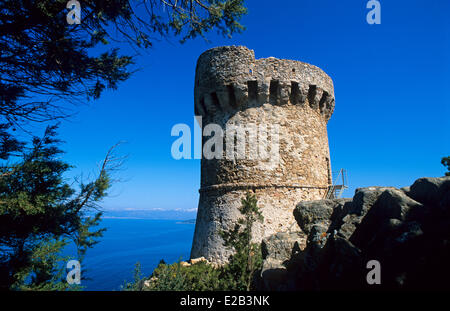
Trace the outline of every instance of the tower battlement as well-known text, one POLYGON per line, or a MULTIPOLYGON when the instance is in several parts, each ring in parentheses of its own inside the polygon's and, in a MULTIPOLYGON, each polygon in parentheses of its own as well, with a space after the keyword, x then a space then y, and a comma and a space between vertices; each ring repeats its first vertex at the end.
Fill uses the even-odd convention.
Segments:
MULTIPOLYGON (((331 168, 326 125, 333 112, 335 103, 333 83, 330 77, 317 67, 298 61, 271 58, 255 59, 253 50, 240 46, 214 48, 206 51, 198 59, 195 79, 194 102, 195 115, 202 115, 203 126, 213 123, 223 129, 233 126, 277 127, 278 131, 266 140, 258 141, 257 145, 277 152, 276 163, 270 160, 247 157, 234 159, 220 157, 207 159, 203 157, 201 163, 201 183, 199 204, 191 256, 193 258, 204 256, 208 260, 221 263, 226 261, 231 251, 224 248, 219 232, 233 228, 237 220, 242 217, 239 212, 242 197, 249 191, 253 191, 258 199, 258 204, 264 217, 264 223, 255 225, 252 231, 254 241, 259 241, 263 238, 280 231, 299 230, 293 216, 293 208, 299 201, 320 199, 324 197, 331 182, 331 168)), ((225 136, 225 148, 235 148, 234 144, 227 145, 234 137, 229 142, 225 136)), ((202 147, 208 142, 208 137, 203 136, 202 147)), ((250 147, 256 143, 243 142, 250 147)), ((247 155, 253 151, 245 149, 247 155)))
POLYGON ((308 105, 321 114, 327 121, 331 116, 334 109, 334 90, 333 83, 330 77, 318 67, 300 61, 277 59, 272 57, 259 59, 255 59, 254 51, 242 46, 227 46, 210 49, 200 55, 197 63, 194 96, 195 106, 195 114, 207 118, 214 114, 224 112, 231 112, 269 103, 275 105, 308 105))

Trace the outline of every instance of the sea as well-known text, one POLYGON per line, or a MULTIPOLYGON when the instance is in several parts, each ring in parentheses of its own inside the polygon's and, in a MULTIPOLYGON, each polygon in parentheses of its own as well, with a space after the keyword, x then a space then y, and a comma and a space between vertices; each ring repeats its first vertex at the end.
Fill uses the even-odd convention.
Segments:
POLYGON ((107 229, 99 243, 90 248, 81 264, 82 276, 81 284, 86 291, 119 291, 124 283, 133 281, 134 270, 136 263, 140 263, 142 275, 149 276, 162 259, 167 263, 173 263, 179 260, 188 260, 192 243, 195 225, 193 220, 184 221, 179 219, 170 220, 152 219, 117 218, 104 218, 99 226, 107 229))

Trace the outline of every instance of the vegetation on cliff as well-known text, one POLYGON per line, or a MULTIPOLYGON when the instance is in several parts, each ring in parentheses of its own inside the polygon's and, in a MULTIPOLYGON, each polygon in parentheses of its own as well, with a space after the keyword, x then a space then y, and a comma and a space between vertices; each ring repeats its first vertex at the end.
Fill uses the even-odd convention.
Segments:
POLYGON ((445 176, 450 176, 450 156, 446 157, 443 157, 441 161, 442 165, 443 165, 447 168, 447 172, 445 172, 445 176))
POLYGON ((204 260, 194 260, 190 263, 183 262, 179 262, 172 264, 166 264, 163 260, 148 279, 142 279, 140 275, 140 264, 136 266, 134 282, 125 284, 124 290, 181 291, 241 290, 242 291, 254 289, 255 283, 255 279, 257 272, 261 269, 262 257, 260 244, 251 242, 252 230, 255 223, 263 220, 261 213, 257 204, 257 200, 256 196, 248 192, 245 198, 242 199, 242 204, 239 210, 244 217, 239 219, 232 230, 220 232, 218 233, 223 237, 225 247, 230 247, 234 253, 230 255, 228 263, 222 266, 216 266, 204 260))
POLYGON ((234 254, 229 257, 229 262, 223 267, 223 271, 221 278, 223 281, 223 286, 225 290, 250 290, 254 279, 254 272, 261 268, 262 258, 260 244, 252 243, 251 239, 253 226, 257 221, 262 222, 263 218, 258 206, 256 196, 248 192, 242 200, 242 206, 238 209, 244 218, 239 219, 232 230, 226 231, 220 233, 224 241, 224 245, 234 250, 234 254))
POLYGON ((72 240, 77 248, 77 259, 81 261, 87 249, 93 246, 102 235, 103 229, 91 229, 99 223, 101 212, 97 212, 92 216, 85 215, 88 211, 96 208, 97 204, 106 194, 111 182, 110 172, 114 169, 116 163, 113 148, 107 155, 95 180, 80 184, 78 189, 66 182, 63 175, 71 166, 60 159, 59 141, 56 137, 56 126, 48 127, 42 138, 35 137, 30 147, 21 149, 23 159, 13 164, 0 166, 0 250, 0 288, 18 290, 61 290, 72 288, 65 280, 65 266, 62 262, 69 260, 60 255, 61 250, 72 240))
POLYGON ((65 281, 65 263, 68 259, 60 255, 62 249, 71 240, 78 248, 77 260, 81 260, 86 250, 94 245, 102 233, 102 229, 91 229, 99 223, 101 212, 89 217, 85 217, 89 209, 96 208, 112 182, 110 173, 120 161, 111 150, 106 156, 96 178, 91 181, 79 182, 76 189, 77 181, 65 181, 65 174, 72 166, 60 159, 62 153, 56 135, 56 121, 70 116, 73 112, 73 104, 99 98, 105 89, 115 89, 135 71, 130 68, 134 61, 134 56, 119 54, 119 50, 111 47, 110 42, 125 41, 135 48, 150 48, 156 40, 175 35, 183 42, 214 29, 223 35, 228 36, 243 29, 238 21, 246 11, 242 0, 205 1, 117 0, 100 0, 82 1, 82 23, 70 26, 66 20, 68 0, 5 0, 0 3, 0 289, 37 290, 61 290, 72 288, 65 281), (43 136, 29 132, 45 125, 49 125, 43 136), (144 10, 136 11, 138 5, 144 10))

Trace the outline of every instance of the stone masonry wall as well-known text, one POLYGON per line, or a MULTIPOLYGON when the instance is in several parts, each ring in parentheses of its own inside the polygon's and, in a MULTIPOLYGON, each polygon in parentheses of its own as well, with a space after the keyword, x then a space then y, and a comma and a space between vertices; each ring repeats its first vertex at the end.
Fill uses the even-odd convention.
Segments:
MULTIPOLYGON (((297 226, 293 216, 293 208, 299 201, 319 199, 323 198, 331 181, 331 169, 326 125, 334 110, 334 92, 332 80, 320 68, 297 61, 269 58, 256 60, 253 51, 243 47, 232 46, 215 48, 205 52, 200 56, 197 64, 194 95, 196 115, 201 115, 203 119, 203 127, 211 123, 219 124, 223 129, 232 126, 265 126, 269 129, 278 126, 278 138, 279 150, 274 150, 275 136, 268 130, 267 140, 259 140, 257 144, 247 143, 244 159, 208 159, 202 158, 201 167, 201 185, 197 219, 191 255, 191 259, 203 256, 209 260, 220 263, 226 261, 229 251, 224 248, 218 232, 232 227, 236 221, 241 216, 237 208, 241 205, 241 199, 249 189, 256 194, 265 222, 255 226, 253 240, 258 241, 279 231, 285 231, 297 226), (252 158, 260 147, 280 156, 275 160, 271 155, 268 159, 252 158)), ((203 145, 209 138, 203 137, 203 145)), ((250 140, 250 133, 245 137, 250 140)), ((225 151, 228 144, 224 143, 225 151)))

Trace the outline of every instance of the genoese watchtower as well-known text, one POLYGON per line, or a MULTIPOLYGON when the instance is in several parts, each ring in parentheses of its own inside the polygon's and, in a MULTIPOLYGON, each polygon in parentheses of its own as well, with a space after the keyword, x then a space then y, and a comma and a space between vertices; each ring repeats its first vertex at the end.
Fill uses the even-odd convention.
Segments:
MULTIPOLYGON (((258 241, 274 233, 291 229, 296 225, 293 215, 294 206, 301 201, 323 199, 332 182, 330 159, 327 134, 327 123, 334 110, 334 91, 332 79, 318 67, 298 61, 269 58, 255 59, 254 51, 242 46, 228 46, 209 49, 199 57, 196 69, 194 98, 196 115, 202 116, 203 125, 213 123, 225 128, 231 126, 241 128, 251 124, 260 133, 262 129, 267 129, 266 134, 259 135, 256 144, 247 142, 246 157, 202 159, 200 196, 191 258, 203 257, 214 262, 225 262, 229 251, 223 247, 219 231, 230 229, 241 216, 238 209, 245 194, 249 190, 255 193, 264 218, 263 224, 255 226, 253 239, 258 241), (255 157, 255 150, 268 149, 269 157, 255 157)), ((203 137, 202 145, 208 141, 207 137, 203 137)), ((246 132, 244 138, 253 135, 246 132)), ((227 140, 236 143, 238 139, 227 140)))

